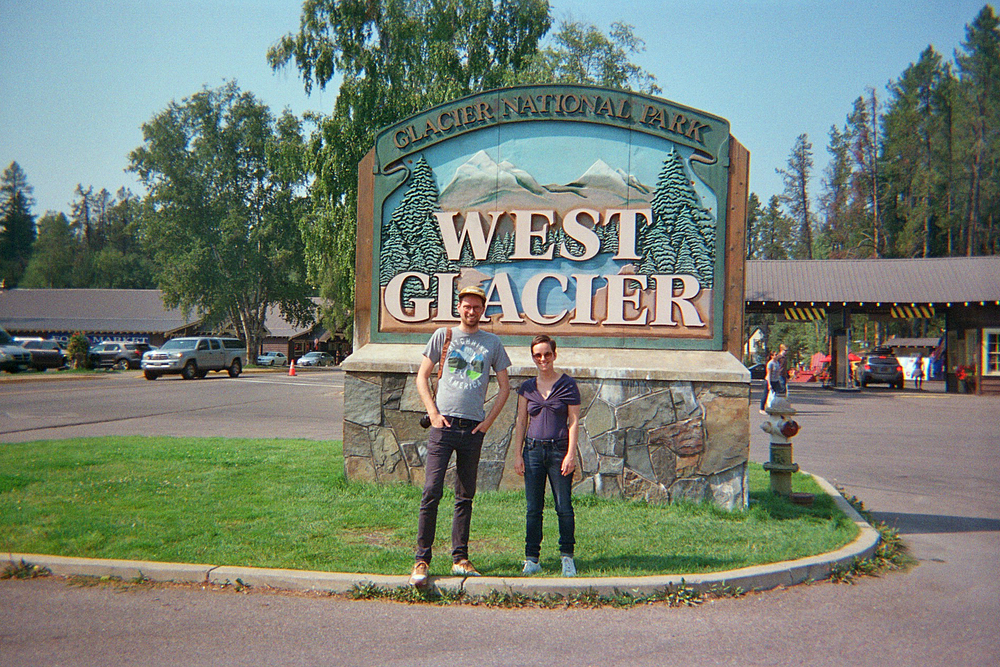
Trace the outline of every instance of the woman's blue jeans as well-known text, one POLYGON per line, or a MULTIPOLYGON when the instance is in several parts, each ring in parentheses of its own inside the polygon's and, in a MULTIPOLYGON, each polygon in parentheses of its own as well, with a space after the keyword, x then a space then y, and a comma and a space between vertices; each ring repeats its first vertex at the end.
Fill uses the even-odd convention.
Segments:
POLYGON ((568 449, 568 441, 535 441, 529 438, 525 443, 522 454, 525 468, 524 476, 526 499, 526 531, 525 554, 527 559, 539 560, 542 537, 543 514, 546 478, 552 488, 560 535, 559 546, 562 555, 573 556, 575 543, 575 518, 571 499, 572 475, 565 476, 561 474, 561 465, 568 449))

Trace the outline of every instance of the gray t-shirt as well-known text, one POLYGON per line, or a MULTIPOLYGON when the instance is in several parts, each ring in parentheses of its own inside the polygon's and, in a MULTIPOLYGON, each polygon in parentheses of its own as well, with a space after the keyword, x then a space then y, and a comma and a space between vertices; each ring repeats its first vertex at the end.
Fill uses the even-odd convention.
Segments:
MULTIPOLYGON (((448 351, 443 374, 438 386, 436 404, 442 415, 481 421, 486 417, 484 407, 491 369, 497 373, 509 367, 511 363, 499 337, 494 334, 481 330, 468 335, 455 326, 452 330, 452 337, 448 351)), ((423 355, 437 364, 440 360, 447 329, 438 328, 425 346, 423 355)))

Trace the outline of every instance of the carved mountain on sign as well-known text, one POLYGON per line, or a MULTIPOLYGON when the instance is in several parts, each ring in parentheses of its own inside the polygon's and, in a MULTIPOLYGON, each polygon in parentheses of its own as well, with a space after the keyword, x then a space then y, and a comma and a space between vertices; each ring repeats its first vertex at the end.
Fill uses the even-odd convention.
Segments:
POLYGON ((652 189, 621 169, 613 169, 601 159, 596 160, 582 175, 570 183, 541 185, 532 175, 505 160, 498 163, 484 151, 479 151, 457 169, 453 178, 442 191, 440 203, 443 210, 510 210, 522 208, 542 208, 564 213, 572 209, 584 207, 599 210, 630 207, 647 206, 652 198, 652 189))

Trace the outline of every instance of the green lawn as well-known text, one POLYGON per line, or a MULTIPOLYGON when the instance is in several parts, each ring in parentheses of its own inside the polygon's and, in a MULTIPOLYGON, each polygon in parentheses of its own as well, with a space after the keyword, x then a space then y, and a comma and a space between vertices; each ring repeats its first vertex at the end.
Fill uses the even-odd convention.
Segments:
MULTIPOLYGON (((420 489, 346 482, 344 477, 340 441, 197 439, 136 436, 76 439, 0 445, 0 551, 88 557, 390 574, 408 572, 412 562, 420 489)), ((658 505, 590 497, 576 497, 577 566, 582 576, 637 575, 718 571, 812 555, 836 549, 854 539, 857 529, 807 475, 794 476, 794 490, 818 493, 814 507, 802 508, 769 493, 767 473, 757 465, 751 467, 751 509, 730 513, 708 505, 658 505)), ((504 576, 519 574, 523 552, 524 504, 522 492, 498 492, 477 495, 472 531, 471 557, 484 574, 504 576)), ((440 511, 433 574, 444 574, 450 565, 451 496, 445 495, 440 511)), ((559 571, 555 511, 546 510, 542 565, 553 576, 559 571)))

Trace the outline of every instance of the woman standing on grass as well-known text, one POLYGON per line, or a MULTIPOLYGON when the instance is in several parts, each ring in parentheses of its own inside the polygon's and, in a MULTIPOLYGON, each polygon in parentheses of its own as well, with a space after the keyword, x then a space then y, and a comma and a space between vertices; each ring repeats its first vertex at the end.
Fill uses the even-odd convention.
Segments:
POLYGON ((526 496, 526 536, 523 575, 541 573, 539 562, 542 537, 543 510, 546 478, 552 488, 560 535, 559 543, 562 565, 562 577, 576 576, 574 558, 575 536, 575 519, 571 497, 572 475, 575 470, 581 397, 576 382, 569 376, 554 369, 556 357, 556 342, 546 334, 534 337, 530 348, 538 375, 520 384, 514 442, 519 450, 515 459, 515 472, 524 476, 526 496))

